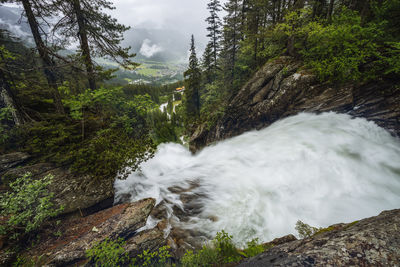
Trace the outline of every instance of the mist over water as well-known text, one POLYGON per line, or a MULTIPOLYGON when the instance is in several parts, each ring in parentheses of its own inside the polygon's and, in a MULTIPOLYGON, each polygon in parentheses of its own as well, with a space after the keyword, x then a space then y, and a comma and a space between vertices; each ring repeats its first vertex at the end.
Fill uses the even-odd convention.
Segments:
POLYGON ((177 144, 164 144, 160 146, 155 156, 141 166, 141 170, 130 175, 127 180, 119 180, 115 181, 116 201, 128 194, 132 202, 147 197, 157 198, 157 203, 165 203, 169 211, 169 220, 172 225, 200 232, 209 238, 222 229, 234 236, 234 240, 240 245, 256 236, 262 241, 267 241, 287 234, 296 232, 294 227, 297 220, 301 220, 311 225, 322 227, 341 222, 350 222, 379 214, 383 210, 400 208, 400 141, 372 122, 359 118, 352 118, 346 114, 325 113, 320 115, 310 114, 301 114, 281 120, 262 130, 249 132, 206 148, 196 155, 192 155, 185 147, 177 144), (183 208, 186 213, 185 218, 175 216, 173 206, 183 208), (189 197, 191 210, 187 208, 182 194, 189 197), (177 186, 187 190, 176 190, 177 186))

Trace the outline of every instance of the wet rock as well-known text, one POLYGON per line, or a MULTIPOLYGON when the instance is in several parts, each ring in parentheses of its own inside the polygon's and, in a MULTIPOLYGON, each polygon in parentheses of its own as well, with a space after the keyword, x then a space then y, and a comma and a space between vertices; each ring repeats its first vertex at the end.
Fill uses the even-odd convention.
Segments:
POLYGON ((36 255, 46 255, 47 261, 47 266, 68 266, 76 263, 85 261, 85 251, 93 247, 96 243, 101 242, 108 238, 114 239, 120 237, 127 239, 127 245, 126 249, 129 254, 136 255, 143 249, 152 249, 163 244, 163 232, 158 229, 149 230, 136 234, 137 230, 145 225, 148 217, 155 204, 155 199, 145 199, 134 203, 122 204, 86 217, 73 219, 64 222, 66 231, 61 240, 56 239, 52 239, 45 241, 37 248, 29 253, 36 255))
POLYGON ((65 214, 77 211, 85 215, 91 214, 102 209, 107 208, 112 206, 114 193, 113 182, 113 178, 97 178, 87 175, 76 175, 67 169, 63 168, 58 168, 49 163, 39 163, 32 165, 24 166, 17 168, 10 169, 4 173, 2 180, 8 182, 23 175, 28 172, 32 173, 33 177, 41 178, 49 174, 53 175, 53 182, 50 186, 50 191, 54 194, 56 203, 60 206, 64 206, 63 214, 65 214))
POLYGON ((239 266, 323 266, 396 266, 400 261, 400 234, 399 230, 400 220, 400 210, 386 211, 375 217, 367 218, 355 223, 334 225, 308 239, 290 241, 291 237, 283 243, 278 242, 274 247, 259 255, 242 262, 239 266))
POLYGON ((212 128, 200 125, 190 139, 190 149, 194 152, 205 146, 220 140, 239 135, 246 131, 265 127, 280 119, 303 112, 320 112, 333 111, 343 113, 348 113, 354 116, 366 118, 389 130, 395 135, 400 136, 400 87, 396 86, 399 81, 383 80, 374 81, 366 84, 355 85, 350 83, 334 86, 327 84, 322 84, 309 71, 301 69, 301 63, 289 57, 281 57, 273 61, 270 61, 249 80, 236 95, 229 104, 223 117, 212 128))
POLYGON ((125 248, 128 253, 130 257, 134 258, 140 254, 145 250, 154 251, 161 247, 167 244, 166 238, 165 240, 163 231, 157 228, 146 230, 127 240, 126 246, 125 248))
POLYGON ((5 171, 13 167, 15 167, 23 163, 30 158, 30 155, 26 153, 20 152, 16 152, 12 153, 0 155, 0 173, 5 171))

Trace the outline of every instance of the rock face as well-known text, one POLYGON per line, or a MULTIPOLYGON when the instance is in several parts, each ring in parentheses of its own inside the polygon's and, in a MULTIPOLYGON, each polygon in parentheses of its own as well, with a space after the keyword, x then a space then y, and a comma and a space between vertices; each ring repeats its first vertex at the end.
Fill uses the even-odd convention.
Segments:
POLYGON ((30 155, 20 152, 13 152, 15 153, 3 154, 5 155, 0 155, 0 173, 5 171, 11 168, 19 165, 26 161, 26 160, 30 158, 30 155))
POLYGON ((72 218, 62 222, 62 227, 58 230, 62 233, 62 237, 56 237, 49 235, 47 239, 41 240, 40 244, 33 249, 29 251, 29 255, 36 256, 42 255, 46 259, 41 259, 41 264, 49 266, 72 266, 84 264, 87 260, 85 254, 86 250, 91 248, 96 244, 103 241, 107 238, 114 239, 120 237, 127 240, 126 250, 131 257, 135 257, 145 249, 153 250, 165 244, 162 231, 157 228, 137 233, 137 230, 146 225, 146 221, 155 204, 155 199, 145 199, 134 203, 121 204, 86 217, 72 218))
POLYGON ((380 215, 349 224, 342 224, 331 227, 326 231, 307 239, 293 241, 289 239, 289 242, 275 246, 263 253, 259 255, 244 261, 238 265, 243 267, 272 266, 399 266, 400 260, 400 209, 396 210, 384 211, 380 215))
POLYGON ((5 183, 23 175, 29 171, 35 177, 43 177, 49 174, 53 175, 54 178, 49 190, 54 194, 56 203, 59 205, 64 207, 63 214, 65 214, 77 211, 85 214, 89 214, 101 209, 111 207, 113 203, 114 190, 113 185, 113 179, 108 178, 98 179, 87 175, 79 176, 75 175, 67 169, 63 168, 58 168, 51 164, 47 163, 40 163, 32 165, 22 166, 18 168, 12 168, 6 171, 2 176, 2 182, 5 183))
POLYGON ((397 81, 377 81, 373 83, 358 86, 351 84, 344 84, 333 87, 327 84, 320 84, 315 76, 302 68, 302 64, 289 57, 281 57, 268 63, 254 75, 237 94, 228 106, 224 116, 210 129, 202 125, 196 130, 191 139, 190 144, 191 150, 195 151, 213 142, 235 136, 252 129, 261 129, 282 118, 302 112, 319 112, 332 111, 344 113, 366 118, 389 130, 400 137, 400 88, 397 81))

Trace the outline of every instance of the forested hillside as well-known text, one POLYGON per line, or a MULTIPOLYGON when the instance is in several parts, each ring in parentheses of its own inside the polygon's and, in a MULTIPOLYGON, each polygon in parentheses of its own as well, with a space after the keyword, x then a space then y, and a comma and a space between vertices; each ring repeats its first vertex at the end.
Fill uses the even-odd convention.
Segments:
MULTIPOLYGON (((297 200, 291 199, 295 192, 306 192, 306 216, 314 216, 320 200, 330 195, 312 191, 316 185, 331 187, 338 173, 345 177, 344 187, 357 185, 357 194, 337 190, 332 195, 347 198, 352 204, 367 203, 365 210, 396 205, 399 169, 395 158, 400 155, 394 135, 399 134, 400 64, 400 0, 209 0, 207 4, 209 15, 205 20, 208 42, 204 51, 196 50, 196 36, 188 34, 188 65, 181 81, 181 64, 170 68, 148 59, 141 65, 136 62, 131 47, 123 47, 124 33, 130 29, 111 15, 115 8, 112 0, 0 0, 1 4, 16 5, 25 28, 31 30, 28 39, 20 39, 9 28, 0 30, 0 265, 31 266, 67 266, 88 264, 92 266, 233 266, 245 259, 295 240, 293 235, 259 245, 274 235, 267 226, 287 231, 286 211, 298 215, 297 200), (261 129, 281 119, 304 112, 321 112, 334 111, 348 114, 303 114, 278 123, 276 132, 253 133, 212 147, 194 156, 187 149, 189 139, 197 151, 210 143, 238 135, 248 130, 261 129), (310 172, 298 179, 295 172, 300 173, 309 158, 313 159, 310 172), (230 227, 242 235, 236 239, 224 230, 230 227), (326 151, 331 152, 328 163, 319 161, 326 151), (358 188, 358 181, 364 186, 372 185, 378 189, 358 188), (369 176, 382 175, 379 183, 369 176), (325 142, 325 135, 339 144, 325 142), (354 120, 350 115, 374 121, 354 120), (391 135, 376 125, 392 130, 391 135), (370 164, 371 154, 379 155, 370 164), (369 206, 371 199, 380 203, 369 206), (302 148, 292 153, 292 146, 302 148), (290 143, 299 139, 303 144, 290 143)), ((317 240, 346 231, 358 221, 326 228, 312 227, 298 220, 296 227, 301 237, 317 240)), ((379 228, 385 216, 395 223, 398 210, 364 222, 369 230, 379 228)), ((382 228, 383 240, 392 238, 393 227, 388 227, 390 235, 382 228)), ((330 207, 338 213, 350 204, 330 207)), ((400 255, 397 249, 388 261, 376 261, 386 263, 400 255)), ((332 196, 330 204, 339 202, 332 196)))
POLYGON ((302 62, 304 67, 317 76, 321 83, 342 84, 346 82, 361 84, 373 80, 388 78, 394 80, 399 79, 400 69, 400 33, 399 28, 400 2, 396 0, 373 1, 339 0, 270 0, 230 0, 222 4, 219 0, 209 1, 208 33, 210 40, 198 66, 201 71, 201 86, 192 88, 199 91, 201 107, 197 120, 211 124, 224 114, 225 107, 230 100, 255 72, 267 62, 281 56, 290 56, 302 62), (222 19, 219 15, 222 9, 227 13, 222 19))

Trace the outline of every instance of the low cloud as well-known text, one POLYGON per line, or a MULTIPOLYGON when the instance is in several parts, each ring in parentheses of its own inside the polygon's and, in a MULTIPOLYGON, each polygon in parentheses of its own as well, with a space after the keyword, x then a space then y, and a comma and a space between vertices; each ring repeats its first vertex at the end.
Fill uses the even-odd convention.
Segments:
POLYGON ((148 58, 149 58, 158 53, 164 51, 164 49, 160 46, 156 44, 152 44, 152 41, 148 39, 145 39, 143 42, 139 52, 142 55, 148 58))

